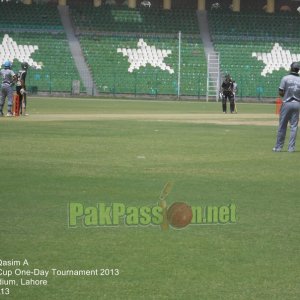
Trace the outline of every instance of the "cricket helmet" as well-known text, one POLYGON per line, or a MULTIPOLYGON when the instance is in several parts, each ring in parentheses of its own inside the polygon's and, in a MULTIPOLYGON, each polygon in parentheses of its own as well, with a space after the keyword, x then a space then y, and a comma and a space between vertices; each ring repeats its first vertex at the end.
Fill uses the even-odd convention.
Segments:
POLYGON ((10 68, 11 68, 12 64, 9 60, 6 60, 4 63, 4 67, 5 69, 10 68))
POLYGON ((231 80, 231 78, 230 74, 227 73, 225 76, 225 80, 231 80))
POLYGON ((26 62, 22 62, 21 64, 21 68, 25 70, 27 70, 29 66, 30 65, 26 62))
POLYGON ((293 62, 290 67, 291 71, 291 72, 298 73, 300 69, 300 64, 297 62, 293 62))

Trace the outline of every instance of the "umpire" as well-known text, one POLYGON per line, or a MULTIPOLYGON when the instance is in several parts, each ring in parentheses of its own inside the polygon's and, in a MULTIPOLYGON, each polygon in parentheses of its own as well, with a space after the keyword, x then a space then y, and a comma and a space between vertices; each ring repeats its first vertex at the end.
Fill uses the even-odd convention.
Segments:
POLYGON ((230 104, 230 112, 233 113, 234 111, 234 96, 233 89, 234 87, 233 82, 229 74, 228 73, 225 77, 224 81, 223 81, 221 86, 222 90, 222 105, 223 113, 227 113, 227 99, 229 100, 230 104))
POLYGON ((300 102, 300 79, 299 75, 300 65, 298 62, 293 62, 290 67, 290 73, 282 78, 279 88, 279 95, 283 98, 283 102, 280 113, 279 122, 276 144, 272 151, 279 152, 283 149, 287 129, 288 121, 290 124, 290 137, 288 147, 288 152, 294 152, 299 118, 300 102))

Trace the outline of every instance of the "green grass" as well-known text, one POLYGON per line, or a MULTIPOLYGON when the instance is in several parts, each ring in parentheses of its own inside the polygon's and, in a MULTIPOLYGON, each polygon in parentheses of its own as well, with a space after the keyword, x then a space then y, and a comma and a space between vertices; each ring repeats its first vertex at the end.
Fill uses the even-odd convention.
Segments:
MULTIPOLYGON (((59 113, 63 114, 68 113, 85 113, 89 114, 94 113, 215 113, 219 114, 221 109, 221 103, 217 104, 213 102, 171 101, 164 101, 146 100, 142 101, 132 100, 125 100, 103 99, 100 102, 99 99, 77 99, 75 98, 71 99, 46 98, 42 99, 34 98, 30 99, 31 103, 30 110, 31 114, 42 113, 42 114, 49 113, 59 113)), ((243 103, 237 103, 238 108, 244 113, 253 113, 257 114, 266 113, 273 113, 276 108, 269 104, 254 103, 250 105, 243 103)))
MULTIPOLYGON (((1 118, 0 123, 1 129, 0 150, 1 206, 0 259, 28 260, 30 265, 20 269, 74 269, 119 268, 120 276, 94 277, 56 277, 49 274, 47 287, 9 286, 11 294, 7 299, 298 299, 300 294, 299 281, 300 272, 299 253, 299 151, 292 153, 272 153, 277 128, 273 126, 241 126, 168 122, 151 120, 88 120, 88 114, 95 113, 203 113, 220 114, 220 103, 202 103, 192 102, 42 99, 30 99, 29 108, 30 116, 26 118, 1 118), (93 207, 99 202, 121 202, 129 206, 156 205, 164 184, 169 181, 173 182, 173 188, 167 199, 168 205, 179 200, 197 206, 237 204, 237 219, 236 224, 218 225, 192 225, 180 230, 161 231, 159 226, 78 227, 68 228, 68 203, 79 202, 93 207), (57 114, 87 114, 87 121, 41 121, 30 119, 36 114, 42 115, 57 114)), ((252 104, 239 104, 239 114, 260 113, 273 115, 274 105, 252 104)), ((0 266, 4 270, 17 268, 0 266)), ((27 280, 33 276, 22 276, 27 280)))

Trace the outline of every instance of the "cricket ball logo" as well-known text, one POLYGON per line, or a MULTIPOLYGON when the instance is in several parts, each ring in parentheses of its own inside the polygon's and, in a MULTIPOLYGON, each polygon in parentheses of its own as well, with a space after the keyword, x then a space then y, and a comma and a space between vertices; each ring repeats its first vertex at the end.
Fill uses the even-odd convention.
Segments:
POLYGON ((163 211, 163 221, 161 225, 160 225, 162 230, 168 230, 170 225, 174 228, 178 229, 183 228, 190 224, 192 220, 193 216, 193 212, 191 206, 183 202, 177 202, 173 203, 168 209, 166 199, 170 192, 172 188, 172 183, 168 182, 164 187, 161 193, 159 201, 159 204, 163 211))

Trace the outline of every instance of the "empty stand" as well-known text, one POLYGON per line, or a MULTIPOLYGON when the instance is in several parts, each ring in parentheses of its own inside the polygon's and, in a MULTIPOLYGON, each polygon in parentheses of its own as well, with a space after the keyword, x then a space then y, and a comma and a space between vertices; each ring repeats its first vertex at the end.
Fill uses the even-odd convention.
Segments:
POLYGON ((154 9, 130 9, 126 7, 118 7, 102 6, 97 8, 87 5, 79 7, 72 7, 70 10, 74 23, 79 32, 104 32, 102 31, 114 32, 159 33, 176 33, 181 30, 184 33, 194 34, 199 33, 195 10, 185 9, 166 11, 168 10, 154 9))
POLYGON ((167 11, 156 9, 131 9, 124 7, 114 7, 104 6, 97 8, 86 5, 84 7, 71 7, 71 14, 87 62, 91 70, 99 92, 116 93, 163 94, 177 94, 178 70, 178 34, 180 30, 183 34, 181 53, 181 94, 194 96, 205 95, 206 73, 206 61, 202 43, 200 39, 197 18, 195 10, 184 9, 167 11))
MULTIPOLYGON (((94 76, 95 80, 100 92, 115 93, 166 94, 177 94, 178 66, 178 38, 167 38, 155 37, 141 38, 125 36, 112 36, 81 36, 80 40, 85 56, 94 76)), ((197 39, 190 38, 182 40, 181 93, 187 95, 194 95, 205 94, 206 66, 204 51, 202 46, 197 39)))
POLYGON ((67 42, 64 34, 43 34, 27 32, 28 33, 20 33, 0 34, 0 40, 2 41, 9 40, 6 52, 3 57, 10 58, 15 58, 13 61, 13 69, 16 73, 20 67, 20 61, 27 61, 30 65, 26 82, 28 87, 31 86, 35 86, 39 91, 54 92, 71 92, 72 80, 78 80, 79 78, 78 73, 74 65, 73 57, 71 57, 67 42))
POLYGON ((60 18, 58 14, 56 5, 52 5, 46 4, 43 5, 39 4, 25 5, 22 3, 4 2, 0 4, 1 13, 0 26, 1 30, 32 31, 58 31, 63 32, 63 29, 60 18))
POLYGON ((0 24, 0 39, 3 51, 0 55, 1 59, 9 59, 13 61, 13 70, 17 72, 22 61, 27 61, 30 66, 26 81, 28 89, 36 91, 55 92, 70 92, 72 88, 72 80, 79 80, 79 75, 70 52, 66 37, 56 5, 42 4, 25 5, 21 3, 6 2, 0 4, 1 15, 0 24))
POLYGON ((220 53, 221 69, 223 74, 228 73, 236 80, 240 88, 240 96, 253 97, 262 96, 276 98, 278 93, 278 88, 281 77, 287 73, 290 63, 295 60, 300 61, 300 50, 298 45, 300 20, 298 15, 282 13, 270 14, 254 12, 242 13, 223 12, 209 12, 209 21, 210 31, 215 49, 220 53))

